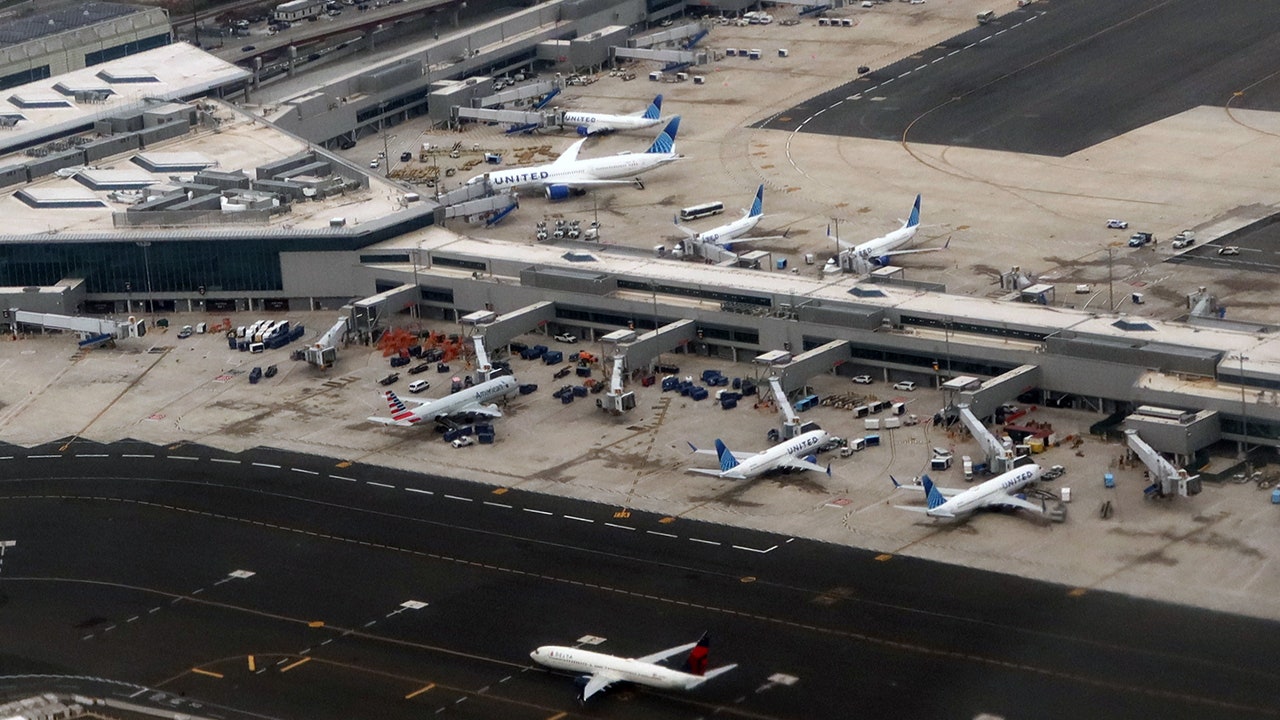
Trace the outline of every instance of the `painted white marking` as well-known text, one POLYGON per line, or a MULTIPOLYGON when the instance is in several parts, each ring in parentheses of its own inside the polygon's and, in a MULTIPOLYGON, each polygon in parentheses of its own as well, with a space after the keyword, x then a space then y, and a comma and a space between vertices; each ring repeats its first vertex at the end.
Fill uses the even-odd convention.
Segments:
POLYGON ((371 486, 394 489, 394 486, 389 484, 381 483, 373 481, 366 481, 367 484, 371 486))
POLYGON ((374 625, 378 621, 374 620, 371 620, 364 624, 364 627, 370 627, 374 625))
POLYGON ((0 460, 10 460, 14 459, 14 456, 2 456, 4 457, 0 457, 0 460))
POLYGON ((689 538, 690 541, 705 544, 718 546, 722 544, 720 542, 707 540, 696 538, 689 538))
POLYGON ((823 109, 818 111, 811 117, 815 118, 819 116, 825 112, 826 108, 823 109))
POLYGON ((139 616, 136 615, 131 617, 126 620, 126 623, 131 623, 139 619, 139 616))
POLYGON ((894 79, 899 79, 907 76, 911 74, 912 70, 909 70, 902 73, 894 79))
POLYGON ((81 458, 102 458, 109 457, 109 454, 78 454, 74 457, 81 458))
POLYGON ((28 459, 48 459, 59 458, 63 456, 55 454, 53 455, 34 455, 28 456, 28 459))
POLYGON ((343 476, 333 475, 332 474, 328 476, 333 479, 336 479, 351 482, 357 482, 357 480, 353 478, 343 476))
POLYGON ((230 577, 237 578, 246 579, 256 574, 254 571, 242 570, 236 570, 228 574, 230 577))
POLYGON ((407 487, 403 489, 407 490, 405 491, 416 493, 428 495, 434 495, 434 492, 420 489, 407 487))
POLYGON ((634 531, 636 528, 628 526, 607 522, 606 521, 605 525, 611 527, 630 531, 634 531))
POLYGON ((513 509, 513 505, 489 501, 484 501, 485 506, 486 505, 504 508, 509 509, 513 509))
POLYGON ((668 533, 650 530, 646 530, 647 534, 655 535, 670 538, 677 538, 677 535, 668 533))
POLYGON ((143 688, 126 697, 131 699, 148 692, 148 688, 143 688))
POLYGON ((595 520, 575 516, 569 515, 563 515, 564 518, 576 521, 589 523, 593 523, 595 520))
POLYGON ((528 508, 522 508, 522 511, 536 514, 549 516, 554 514, 553 513, 546 511, 536 509, 528 508))
POLYGON ((925 69, 927 66, 927 64, 923 64, 914 69, 914 71, 919 71, 925 69))
POLYGON ((332 642, 334 638, 329 638, 320 643, 320 647, 328 644, 332 642))
POLYGON ((991 39, 994 36, 988 36, 983 38, 978 41, 980 43, 985 42, 991 39))
POLYGON ((470 498, 458 496, 447 494, 445 494, 444 497, 451 499, 462 501, 472 502, 474 499, 470 498))
POLYGON ((962 51, 958 49, 956 50, 951 51, 953 52, 948 53, 946 57, 950 57, 955 55, 962 51))
POLYGON ((294 467, 289 469, 293 472, 310 475, 319 475, 320 473, 316 471, 294 467))
POLYGON ((995 36, 997 36, 1007 32, 1007 29, 1003 29, 995 33, 995 36))
POLYGON ((280 469, 281 467, 280 465, 267 463, 253 462, 252 464, 253 466, 269 468, 274 469, 280 469))
POLYGON ((765 554, 772 551, 778 547, 777 545, 772 546, 769 548, 763 550, 746 546, 732 545, 733 548, 746 551, 754 552, 760 554, 765 554))
POLYGON ((966 45, 963 49, 965 50, 970 49, 976 46, 977 43, 972 43, 968 45, 966 45))
POLYGON ((408 600, 399 605, 403 608, 416 610, 424 608, 428 606, 428 603, 414 600, 408 600))
POLYGON ((167 459, 174 460, 196 461, 200 458, 189 456, 183 456, 169 455, 167 459))
POLYGON ((210 461, 213 462, 229 464, 240 464, 240 460, 233 459, 217 458, 210 458, 210 461))

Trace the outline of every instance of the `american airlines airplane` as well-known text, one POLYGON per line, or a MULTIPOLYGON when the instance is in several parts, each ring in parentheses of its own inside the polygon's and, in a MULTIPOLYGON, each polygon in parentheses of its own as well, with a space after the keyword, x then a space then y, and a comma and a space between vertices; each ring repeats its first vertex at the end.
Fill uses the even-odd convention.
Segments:
POLYGON ((829 439, 829 435, 825 430, 818 429, 806 432, 794 438, 779 443, 767 450, 759 453, 735 453, 729 450, 719 438, 715 442, 716 450, 700 449, 689 443, 694 452, 706 454, 716 453, 720 461, 720 469, 690 468, 690 472, 714 475, 726 479, 750 479, 776 469, 794 469, 813 470, 831 475, 830 465, 824 468, 816 463, 816 456, 811 454, 829 439))
POLYGON ((543 666, 580 674, 585 681, 581 696, 582 702, 617 682, 626 682, 666 689, 691 690, 711 679, 736 668, 736 663, 707 671, 710 640, 709 633, 704 633, 699 642, 682 645, 638 658, 625 658, 571 647, 555 646, 542 646, 530 653, 531 659, 543 666), (672 669, 658 662, 687 651, 689 653, 681 670, 672 669))
POLYGON ((531 187, 542 188, 550 201, 562 200, 593 187, 632 184, 644 188, 637 175, 676 161, 680 156, 675 153, 675 140, 681 117, 675 116, 643 154, 626 152, 598 158, 578 159, 578 155, 587 138, 577 141, 552 163, 536 166, 495 171, 476 176, 468 180, 467 184, 486 182, 495 190, 531 187))
POLYGON ((949 241, 941 248, 930 248, 898 249, 911 242, 915 236, 920 225, 921 197, 918 193, 908 219, 904 221, 902 227, 883 236, 854 245, 835 238, 842 249, 838 256, 829 260, 823 269, 823 273, 839 273, 846 265, 850 265, 857 273, 867 273, 873 268, 889 264, 892 257, 899 255, 941 251, 949 247, 949 241))
POLYGON ((973 487, 965 489, 946 489, 937 487, 926 474, 922 479, 922 486, 903 486, 890 476, 895 487, 902 489, 923 490, 927 499, 927 507, 911 506, 896 506, 902 509, 923 513, 936 518, 954 519, 966 517, 978 509, 1001 507, 1024 509, 1040 514, 1044 513, 1043 506, 1032 503, 1016 494, 1023 488, 1041 477, 1042 469, 1037 465, 1032 464, 1018 467, 973 487))
POLYGON ((392 413, 391 417, 369 416, 368 421, 387 425, 412 426, 424 421, 433 422, 455 415, 472 414, 501 418, 502 414, 496 403, 485 405, 485 401, 490 401, 509 398, 518 392, 519 384, 514 377, 507 375, 478 384, 442 398, 432 400, 400 399, 393 391, 386 391, 385 396, 392 413), (405 401, 418 405, 412 410, 406 406, 405 401))
POLYGON ((632 130, 645 129, 662 123, 661 110, 663 96, 659 93, 644 112, 624 115, 583 112, 564 112, 563 123, 567 125, 576 125, 577 134, 585 137, 590 135, 622 130, 632 130))

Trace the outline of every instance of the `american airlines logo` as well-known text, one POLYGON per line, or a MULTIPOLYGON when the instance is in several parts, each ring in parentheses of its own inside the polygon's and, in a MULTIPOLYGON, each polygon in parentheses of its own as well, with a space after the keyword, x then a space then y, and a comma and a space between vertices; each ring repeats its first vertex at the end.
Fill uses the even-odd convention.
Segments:
POLYGON ((550 173, 547 171, 539 171, 514 174, 495 175, 490 177, 490 182, 495 185, 499 185, 542 180, 548 179, 550 173))

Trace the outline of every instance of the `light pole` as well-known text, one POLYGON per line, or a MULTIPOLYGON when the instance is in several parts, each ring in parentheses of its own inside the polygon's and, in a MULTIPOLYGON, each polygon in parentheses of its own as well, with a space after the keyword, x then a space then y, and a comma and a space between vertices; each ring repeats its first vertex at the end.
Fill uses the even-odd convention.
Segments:
POLYGON ((1248 426, 1246 398, 1246 393, 1244 381, 1244 361, 1249 358, 1242 353, 1238 353, 1236 358, 1239 362, 1240 376, 1239 375, 1243 442, 1241 446, 1241 457, 1247 459, 1248 455, 1248 426))
POLYGON ((395 135, 388 136, 384 129, 383 136, 383 141, 384 147, 383 154, 383 158, 385 162, 384 171, 384 176, 389 176, 391 168, 391 158, 389 150, 389 141, 397 139, 395 135))

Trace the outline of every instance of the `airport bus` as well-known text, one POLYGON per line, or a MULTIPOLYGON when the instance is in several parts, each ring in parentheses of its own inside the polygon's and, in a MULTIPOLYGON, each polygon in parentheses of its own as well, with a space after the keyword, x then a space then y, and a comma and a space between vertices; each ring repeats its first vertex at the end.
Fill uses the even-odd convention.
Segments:
POLYGON ((724 211, 724 203, 719 201, 714 201, 684 208, 680 210, 679 215, 681 221, 687 221, 719 214, 724 211))

